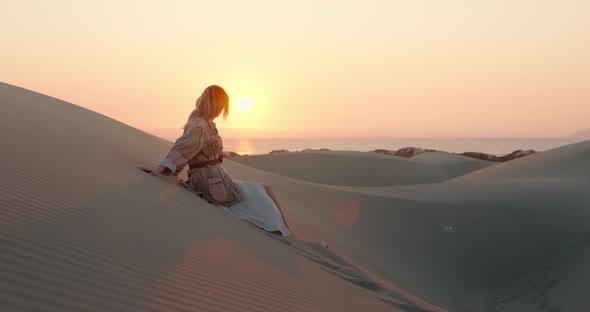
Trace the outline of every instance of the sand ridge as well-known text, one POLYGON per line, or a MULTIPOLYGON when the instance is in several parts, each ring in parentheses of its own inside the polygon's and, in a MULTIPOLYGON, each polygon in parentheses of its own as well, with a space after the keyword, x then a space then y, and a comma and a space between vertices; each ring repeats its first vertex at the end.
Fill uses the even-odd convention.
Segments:
POLYGON ((280 175, 305 181, 323 184, 345 186, 388 186, 418 184, 440 182, 463 175, 470 172, 495 165, 495 163, 478 160, 458 155, 439 152, 424 153, 411 158, 406 158, 366 152, 323 151, 321 152, 296 152, 277 154, 245 156, 231 158, 231 160, 253 167, 280 175))

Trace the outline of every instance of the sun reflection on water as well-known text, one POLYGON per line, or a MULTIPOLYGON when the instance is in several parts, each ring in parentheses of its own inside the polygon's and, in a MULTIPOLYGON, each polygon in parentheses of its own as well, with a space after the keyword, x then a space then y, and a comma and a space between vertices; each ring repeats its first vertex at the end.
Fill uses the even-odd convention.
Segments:
POLYGON ((233 151, 241 155, 248 155, 252 154, 253 148, 253 143, 251 139, 240 139, 235 146, 237 146, 237 148, 233 151))

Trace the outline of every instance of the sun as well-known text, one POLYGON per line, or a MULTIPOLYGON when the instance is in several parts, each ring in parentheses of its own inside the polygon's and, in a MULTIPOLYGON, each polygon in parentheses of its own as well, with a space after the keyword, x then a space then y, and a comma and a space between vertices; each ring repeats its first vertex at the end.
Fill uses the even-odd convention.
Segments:
POLYGON ((249 99, 243 98, 239 100, 238 104, 241 111, 250 111, 252 108, 252 101, 249 99))

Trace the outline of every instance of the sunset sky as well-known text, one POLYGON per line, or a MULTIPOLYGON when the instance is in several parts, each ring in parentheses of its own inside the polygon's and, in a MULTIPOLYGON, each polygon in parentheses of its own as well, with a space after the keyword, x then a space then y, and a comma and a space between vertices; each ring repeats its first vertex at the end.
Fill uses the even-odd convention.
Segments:
POLYGON ((226 137, 426 137, 430 136, 489 137, 543 137, 564 136, 590 126, 590 1, 586 0, 399 0, 197 1, 57 1, 0 0, 0 81, 30 89, 74 103, 159 135, 180 131, 200 92, 209 84, 219 84, 227 90, 231 99, 231 111, 227 122, 217 122, 226 137))

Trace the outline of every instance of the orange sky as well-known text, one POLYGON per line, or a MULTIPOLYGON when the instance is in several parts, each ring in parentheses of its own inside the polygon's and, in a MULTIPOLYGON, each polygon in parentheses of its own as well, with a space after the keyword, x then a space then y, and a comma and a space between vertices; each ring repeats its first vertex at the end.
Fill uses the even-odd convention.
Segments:
POLYGON ((203 88, 212 83, 225 86, 232 100, 232 110, 227 122, 218 124, 224 136, 271 136, 360 137, 433 136, 500 137, 562 136, 590 126, 590 0, 453 0, 275 1, 94 1, 38 1, 0 0, 0 80, 63 99, 99 112, 134 126, 160 134, 179 130, 203 88), (239 101, 252 103, 249 110, 240 109, 239 101))

